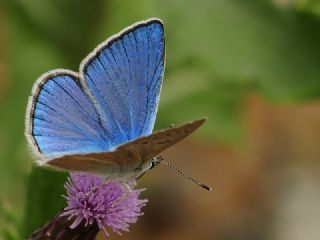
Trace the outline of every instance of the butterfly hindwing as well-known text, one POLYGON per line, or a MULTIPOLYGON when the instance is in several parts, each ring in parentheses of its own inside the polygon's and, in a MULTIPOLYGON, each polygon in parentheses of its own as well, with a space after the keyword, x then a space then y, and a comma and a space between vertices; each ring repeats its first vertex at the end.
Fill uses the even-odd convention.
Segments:
POLYGON ((30 98, 26 118, 26 135, 32 147, 38 155, 47 157, 69 153, 92 152, 108 150, 109 146, 108 140, 105 136, 105 131, 102 126, 97 113, 92 103, 84 92, 79 80, 78 74, 65 70, 56 70, 45 74, 39 78, 34 87, 33 94, 30 98))
POLYGON ((95 153, 79 154, 75 154, 62 156, 48 161, 48 165, 55 168, 62 170, 69 171, 78 171, 89 172, 105 176, 109 178, 119 178, 124 177, 128 174, 134 172, 134 169, 138 168, 141 162, 139 156, 130 151, 124 149, 120 151, 115 150, 115 151, 95 153), (125 176, 121 176, 122 173, 125 176))
POLYGON ((163 74, 164 66, 164 33, 163 26, 160 20, 156 19, 152 19, 147 21, 138 23, 126 29, 100 45, 81 65, 80 72, 94 99, 103 121, 104 127, 107 131, 111 140, 116 145, 118 145, 141 136, 149 135, 152 131, 155 120, 163 74))
POLYGON ((172 146, 186 137, 202 125, 206 121, 206 117, 201 119, 195 120, 191 122, 186 123, 179 126, 165 129, 155 132, 148 136, 143 137, 136 140, 123 145, 116 149, 123 151, 130 151, 138 153, 143 162, 150 160, 159 154, 163 151, 172 146))

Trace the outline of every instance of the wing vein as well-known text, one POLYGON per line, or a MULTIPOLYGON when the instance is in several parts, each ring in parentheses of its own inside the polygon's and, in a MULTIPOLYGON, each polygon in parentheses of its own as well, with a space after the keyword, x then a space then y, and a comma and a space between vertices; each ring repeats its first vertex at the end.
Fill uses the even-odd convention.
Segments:
MULTIPOLYGON (((132 96, 131 85, 128 92, 129 92, 129 112, 130 116, 131 130, 130 136, 132 135, 133 129, 133 123, 132 106, 132 96)), ((127 50, 124 43, 123 42, 124 40, 123 39, 120 41, 124 50, 128 63, 129 69, 129 73, 131 81, 132 83, 133 79, 132 72, 131 68, 130 59, 128 55, 127 50)))

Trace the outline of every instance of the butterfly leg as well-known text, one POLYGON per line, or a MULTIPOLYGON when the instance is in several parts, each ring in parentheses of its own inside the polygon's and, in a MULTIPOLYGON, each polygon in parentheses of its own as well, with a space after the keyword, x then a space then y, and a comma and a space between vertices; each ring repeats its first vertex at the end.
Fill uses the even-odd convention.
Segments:
POLYGON ((128 193, 132 193, 130 192, 132 191, 130 187, 126 181, 122 181, 121 183, 125 189, 126 189, 128 193))

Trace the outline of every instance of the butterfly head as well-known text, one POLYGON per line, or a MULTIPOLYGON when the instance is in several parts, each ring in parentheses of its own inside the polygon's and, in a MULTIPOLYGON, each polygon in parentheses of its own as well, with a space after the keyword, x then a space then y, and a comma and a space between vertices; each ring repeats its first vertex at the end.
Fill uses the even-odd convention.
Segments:
POLYGON ((148 170, 150 170, 156 166, 159 165, 160 161, 164 160, 163 159, 161 156, 160 157, 156 157, 152 159, 151 160, 146 162, 139 170, 138 176, 135 178, 136 180, 141 178, 148 170))

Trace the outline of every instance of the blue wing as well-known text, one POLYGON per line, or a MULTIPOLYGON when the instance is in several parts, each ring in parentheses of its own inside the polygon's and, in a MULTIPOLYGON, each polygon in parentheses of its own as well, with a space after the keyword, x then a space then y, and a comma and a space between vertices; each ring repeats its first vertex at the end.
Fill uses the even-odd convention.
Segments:
POLYGON ((83 63, 80 70, 83 79, 95 101, 103 126, 108 131, 108 137, 114 145, 118 145, 129 140, 135 139, 141 136, 149 135, 152 131, 154 125, 163 75, 164 65, 164 30, 161 21, 156 19, 152 19, 148 21, 139 23, 126 29, 119 34, 113 37, 100 45, 83 63))
POLYGON ((66 70, 55 70, 44 75, 35 83, 32 96, 30 100, 26 118, 26 135, 31 146, 35 148, 35 152, 50 158, 59 155, 108 151, 118 145, 128 141, 151 133, 155 120, 164 68, 164 35, 163 26, 160 20, 152 19, 132 26, 103 43, 85 59, 80 68, 80 75, 66 70))
POLYGON ((75 153, 97 152, 110 149, 110 142, 106 136, 105 130, 102 125, 96 110, 93 104, 83 90, 77 75, 69 71, 57 70, 48 73, 40 77, 33 90, 33 95, 29 101, 29 110, 27 113, 26 134, 32 145, 36 147, 35 151, 48 157, 52 157, 56 155, 75 153))

